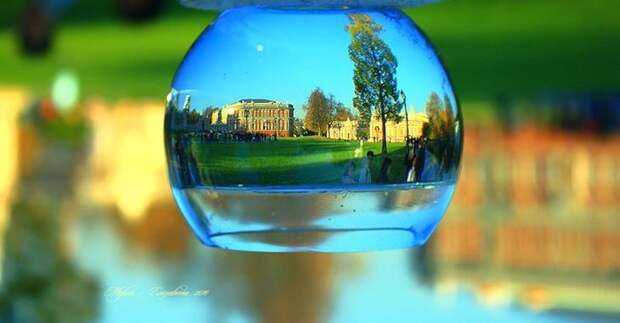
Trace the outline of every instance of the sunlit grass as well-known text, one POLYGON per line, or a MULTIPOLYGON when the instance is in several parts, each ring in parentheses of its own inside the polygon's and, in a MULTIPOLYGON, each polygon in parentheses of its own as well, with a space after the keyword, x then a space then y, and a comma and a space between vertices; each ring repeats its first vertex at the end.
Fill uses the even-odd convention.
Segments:
MULTIPOLYGON (((315 137, 306 137, 302 138, 280 138, 276 141, 241 143, 193 143, 193 149, 201 169, 207 174, 212 183, 219 185, 232 185, 239 183, 270 184, 282 184, 331 183, 338 182, 344 174, 345 164, 349 161, 355 161, 358 173, 361 166, 361 160, 368 151, 373 151, 376 157, 372 167, 373 180, 377 180, 383 158, 380 156, 381 148, 381 143, 366 142, 356 157, 355 150, 360 148, 359 141, 341 141, 315 137)), ((404 158, 404 143, 388 143, 389 156, 392 160, 392 166, 389 176, 390 182, 399 183, 405 179, 404 158)))

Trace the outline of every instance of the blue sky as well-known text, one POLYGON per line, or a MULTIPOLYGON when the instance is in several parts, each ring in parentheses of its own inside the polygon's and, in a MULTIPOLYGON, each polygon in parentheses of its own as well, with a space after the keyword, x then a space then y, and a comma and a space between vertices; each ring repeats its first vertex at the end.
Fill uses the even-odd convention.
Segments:
MULTIPOLYGON (((314 88, 320 87, 324 92, 334 94, 338 100, 351 108, 354 92, 352 79, 354 67, 348 56, 348 49, 351 39, 345 27, 349 22, 347 14, 341 11, 290 11, 264 10, 253 8, 243 8, 226 11, 197 40, 177 72, 172 87, 178 91, 192 93, 192 106, 203 108, 211 105, 220 106, 246 98, 263 98, 294 104, 296 117, 304 115, 301 108, 314 88)), ((431 90, 441 94, 448 93, 455 107, 451 87, 440 64, 428 43, 412 25, 408 18, 391 12, 385 15, 380 13, 369 13, 374 20, 385 28, 379 35, 390 47, 398 60, 397 78, 399 87, 407 93, 409 112, 413 103, 414 111, 422 111, 431 90)))

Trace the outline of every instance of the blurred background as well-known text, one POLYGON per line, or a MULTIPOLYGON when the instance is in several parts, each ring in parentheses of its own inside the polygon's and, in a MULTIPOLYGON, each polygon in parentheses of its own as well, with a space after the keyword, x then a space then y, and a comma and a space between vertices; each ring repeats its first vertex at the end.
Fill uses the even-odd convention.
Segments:
POLYGON ((258 254, 221 251, 202 247, 192 235, 173 202, 166 175, 163 136, 164 100, 177 65, 193 41, 218 13, 187 9, 172 0, 2 0, 0 14, 0 322, 136 322, 140 321, 229 322, 413 322, 417 321, 576 322, 620 321, 620 54, 620 4, 614 0, 445 1, 406 11, 431 38, 451 74, 465 117, 465 147, 457 192, 445 219, 426 246, 409 250, 352 254, 258 254))

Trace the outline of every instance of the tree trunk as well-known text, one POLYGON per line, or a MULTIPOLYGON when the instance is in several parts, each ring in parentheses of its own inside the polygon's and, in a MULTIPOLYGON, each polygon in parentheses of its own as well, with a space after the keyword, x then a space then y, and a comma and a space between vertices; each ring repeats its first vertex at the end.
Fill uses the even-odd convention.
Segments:
POLYGON ((382 150, 381 152, 383 156, 387 156, 388 151, 387 148, 386 124, 385 113, 382 99, 380 99, 380 103, 379 101, 381 114, 382 128, 382 150))

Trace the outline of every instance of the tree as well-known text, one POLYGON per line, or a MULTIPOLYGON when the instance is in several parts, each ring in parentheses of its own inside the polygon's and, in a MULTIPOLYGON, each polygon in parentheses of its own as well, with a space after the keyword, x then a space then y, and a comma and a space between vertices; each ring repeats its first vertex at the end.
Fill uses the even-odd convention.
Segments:
POLYGON ((165 1, 161 0, 116 0, 116 6, 118 11, 123 18, 129 21, 133 22, 137 22, 144 21, 157 17, 162 11, 165 7, 165 1))
POLYGON ((191 110, 190 110, 188 115, 187 120, 189 124, 195 124, 199 122, 201 117, 201 116, 200 112, 194 109, 193 109, 191 110))
POLYGON ((445 94, 443 102, 437 93, 432 92, 426 104, 426 112, 429 118, 429 122, 424 134, 429 140, 428 148, 439 162, 443 171, 448 171, 456 166, 457 145, 456 138, 456 120, 453 108, 448 96, 445 94))
POLYGON ((432 92, 430 95, 425 107, 429 120, 428 133, 425 133, 425 137, 430 140, 435 141, 441 139, 442 135, 441 130, 441 112, 442 104, 441 100, 439 96, 436 92, 432 92))
POLYGON ((335 101, 332 96, 328 99, 320 88, 316 88, 310 95, 306 104, 304 107, 305 113, 304 124, 305 128, 316 132, 321 136, 327 133, 329 127, 334 120, 335 110, 334 103, 329 101, 335 101))
POLYGON ((446 154, 445 169, 457 169, 459 158, 462 152, 462 137, 460 133, 461 129, 460 128, 459 120, 463 120, 461 114, 456 114, 448 95, 444 93, 444 107, 446 115, 444 122, 447 134, 448 144, 446 148, 446 154))
POLYGON ((303 120, 299 118, 295 118, 294 121, 294 125, 293 134, 298 137, 303 136, 304 134, 304 124, 303 120))
POLYGON ((338 121, 346 121, 347 119, 351 120, 355 120, 355 116, 354 115, 349 108, 348 108, 341 103, 338 103, 335 108, 335 120, 338 121))
POLYGON ((368 14, 349 14, 350 24, 346 27, 352 38, 349 48, 349 55, 354 64, 354 73, 353 80, 355 92, 353 103, 359 115, 358 122, 358 137, 368 137, 369 128, 374 106, 375 113, 381 121, 382 127, 382 154, 387 155, 387 143, 386 124, 388 120, 400 121, 400 112, 403 105, 399 99, 396 76, 397 60, 388 45, 377 36, 382 29, 381 25, 377 24, 368 14))

